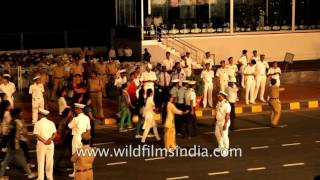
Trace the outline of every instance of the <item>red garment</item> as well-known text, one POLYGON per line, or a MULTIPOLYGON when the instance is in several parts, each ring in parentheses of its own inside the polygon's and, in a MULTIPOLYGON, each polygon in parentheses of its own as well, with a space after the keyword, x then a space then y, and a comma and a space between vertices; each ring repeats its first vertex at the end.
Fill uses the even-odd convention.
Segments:
POLYGON ((128 87, 128 90, 127 91, 130 97, 130 101, 133 102, 135 101, 137 97, 136 96, 136 89, 135 82, 133 81, 131 81, 128 87))

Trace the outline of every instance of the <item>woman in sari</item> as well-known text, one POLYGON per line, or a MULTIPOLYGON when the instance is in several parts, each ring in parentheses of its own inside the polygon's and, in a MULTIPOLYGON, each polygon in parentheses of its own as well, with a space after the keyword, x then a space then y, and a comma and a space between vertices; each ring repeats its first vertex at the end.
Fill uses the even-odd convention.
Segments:
POLYGON ((152 89, 148 89, 147 92, 147 97, 145 105, 143 114, 145 119, 143 126, 144 131, 143 134, 141 141, 143 143, 145 143, 145 141, 148 135, 151 128, 153 128, 153 131, 155 136, 158 141, 160 141, 160 138, 158 133, 156 121, 154 119, 155 111, 154 113, 155 108, 155 104, 153 99, 153 93, 152 89))
POLYGON ((172 150, 176 149, 177 145, 176 144, 176 137, 175 120, 174 118, 176 113, 180 115, 185 114, 184 112, 176 108, 175 104, 174 106, 175 97, 171 95, 170 96, 167 105, 167 111, 166 118, 164 126, 164 144, 166 149, 168 150, 172 150))

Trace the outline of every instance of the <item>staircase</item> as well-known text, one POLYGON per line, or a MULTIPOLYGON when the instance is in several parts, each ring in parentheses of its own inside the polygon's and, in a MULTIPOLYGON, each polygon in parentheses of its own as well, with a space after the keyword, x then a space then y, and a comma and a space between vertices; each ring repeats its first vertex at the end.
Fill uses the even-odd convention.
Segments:
POLYGON ((171 57, 175 60, 178 60, 182 57, 180 56, 186 53, 186 52, 190 52, 191 58, 197 62, 201 62, 201 58, 205 55, 205 51, 176 36, 177 35, 168 34, 166 29, 162 29, 162 39, 161 37, 162 42, 159 42, 155 40, 151 40, 150 39, 148 43, 143 43, 143 49, 146 48, 148 49, 152 56, 151 61, 155 63, 158 63, 162 61, 165 57, 165 52, 168 52, 167 51, 171 53, 171 57))

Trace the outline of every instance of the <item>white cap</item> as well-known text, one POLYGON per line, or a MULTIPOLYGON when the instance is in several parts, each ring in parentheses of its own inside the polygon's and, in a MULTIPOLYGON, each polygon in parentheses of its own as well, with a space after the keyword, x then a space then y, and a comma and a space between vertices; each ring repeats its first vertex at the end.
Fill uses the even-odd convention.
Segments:
POLYGON ((40 78, 40 76, 38 75, 34 77, 33 80, 36 80, 40 78))
POLYGON ((78 103, 74 103, 75 107, 78 108, 83 109, 86 105, 78 103))
POLYGON ((119 73, 125 73, 126 71, 126 69, 123 69, 119 70, 119 73))
POLYGON ((196 83, 196 81, 189 81, 188 84, 191 85, 195 85, 196 83))
POLYGON ((174 79, 170 82, 174 83, 178 83, 180 81, 178 79, 174 79))
POLYGON ((39 113, 46 116, 50 113, 49 111, 41 108, 39 108, 39 113))
POLYGON ((222 91, 221 91, 217 94, 219 95, 217 96, 222 95, 226 97, 228 96, 228 94, 222 91))
POLYGON ((152 69, 152 64, 148 63, 147 66, 149 69, 152 69))
POLYGON ((266 53, 262 52, 262 53, 259 54, 262 55, 266 56, 266 53))
POLYGON ((3 74, 3 77, 11 78, 11 75, 9 74, 3 74))

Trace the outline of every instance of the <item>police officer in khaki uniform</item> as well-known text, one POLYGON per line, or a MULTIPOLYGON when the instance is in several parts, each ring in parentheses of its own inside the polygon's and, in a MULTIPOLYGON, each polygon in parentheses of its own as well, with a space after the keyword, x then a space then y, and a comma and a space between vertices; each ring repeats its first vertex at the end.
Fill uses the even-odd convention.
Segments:
POLYGON ((116 61, 112 59, 111 58, 107 64, 106 63, 107 75, 107 93, 108 97, 110 94, 110 90, 114 87, 114 83, 116 76, 116 75, 118 71, 118 65, 116 61))
MULTIPOLYGON (((71 160, 75 165, 75 175, 74 179, 77 180, 93 180, 93 167, 94 157, 92 153, 85 153, 84 156, 80 156, 76 153, 74 153, 71 158, 71 160)), ((82 134, 82 139, 81 141, 83 146, 79 149, 79 151, 86 152, 90 152, 94 149, 89 146, 91 137, 89 131, 86 132, 82 134)))
POLYGON ((56 97, 56 93, 57 91, 62 89, 63 88, 63 84, 67 74, 65 67, 62 61, 60 60, 57 65, 57 66, 54 67, 52 71, 53 75, 52 73, 53 83, 52 98, 54 98, 56 97))
POLYGON ((74 64, 73 62, 70 68, 70 72, 72 76, 75 76, 77 74, 81 74, 79 75, 83 76, 84 70, 84 68, 82 62, 81 62, 79 57, 75 57, 75 59, 74 64))
POLYGON ((98 73, 98 79, 100 79, 102 83, 102 88, 103 96, 106 97, 106 89, 107 75, 106 77, 107 71, 107 67, 102 58, 100 58, 98 62, 94 65, 96 65, 97 75, 98 73))
POLYGON ((269 101, 269 105, 270 105, 272 110, 271 117, 271 126, 273 127, 277 127, 278 125, 281 113, 281 103, 279 99, 280 91, 284 91, 285 90, 284 88, 280 88, 277 84, 277 79, 271 79, 271 83, 269 101))
POLYGON ((89 89, 91 101, 92 101, 92 107, 94 116, 98 118, 104 118, 102 104, 102 95, 103 83, 97 76, 97 72, 92 70, 90 78, 88 82, 89 89))

